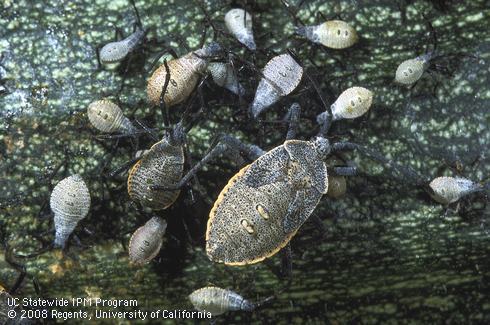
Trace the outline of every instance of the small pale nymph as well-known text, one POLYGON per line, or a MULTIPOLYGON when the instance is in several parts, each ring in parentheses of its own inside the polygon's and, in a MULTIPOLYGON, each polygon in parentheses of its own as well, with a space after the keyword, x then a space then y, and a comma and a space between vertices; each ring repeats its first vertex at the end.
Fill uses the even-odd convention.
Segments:
POLYGON ((273 58, 268 62, 263 70, 263 77, 260 81, 257 88, 254 99, 251 105, 251 112, 254 118, 257 118, 259 114, 281 99, 281 98, 290 94, 299 84, 302 78, 303 72, 303 68, 295 61, 291 55, 287 54, 283 54, 273 58))
POLYGON ((244 95, 245 90, 241 84, 239 83, 237 75, 234 70, 232 66, 229 64, 218 62, 214 62, 209 64, 207 69, 210 72, 214 82, 221 87, 225 88, 229 90, 237 95, 244 95))
POLYGON ((189 298, 196 310, 201 311, 209 312, 214 316, 220 315, 228 311, 234 311, 238 310, 251 311, 255 308, 255 305, 238 294, 230 290, 223 289, 218 287, 205 287, 194 291, 194 292, 189 295, 189 298))
POLYGON ((122 40, 115 42, 110 42, 100 49, 99 55, 101 62, 106 63, 112 63, 120 61, 124 59, 129 53, 135 49, 145 36, 146 32, 142 29, 137 29, 133 34, 122 40))
POLYGON ((129 258, 132 264, 137 265, 142 265, 148 263, 157 256, 161 248, 163 241, 163 237, 167 227, 167 222, 159 217, 153 217, 144 225, 136 230, 130 239, 129 248, 129 258))
POLYGON ((80 221, 85 218, 89 211, 91 202, 90 194, 87 186, 81 176, 76 174, 68 177, 59 182, 54 188, 51 194, 50 201, 50 207, 54 214, 54 221, 56 233, 54 243, 56 247, 64 247, 68 238, 80 221))
POLYGON ((252 28, 252 18, 250 14, 243 9, 235 8, 227 12, 224 19, 226 27, 231 34, 236 37, 238 41, 243 44, 249 49, 253 51, 257 48, 254 40, 252 28))
POLYGON ((372 104, 373 97, 373 93, 369 90, 365 88, 361 87, 351 87, 344 91, 331 106, 332 116, 333 114, 333 120, 347 119, 351 119, 359 117, 363 115, 368 111, 372 104))
POLYGON ((345 49, 355 44, 358 40, 358 36, 356 30, 344 21, 338 20, 331 20, 333 21, 328 21, 319 25, 298 27, 296 29, 296 33, 306 38, 315 43, 321 44, 329 48, 338 49, 345 49))
POLYGON ((438 177, 430 182, 429 187, 432 189, 433 193, 431 193, 432 198, 438 202, 444 204, 448 204, 456 202, 464 196, 475 192, 483 190, 483 187, 479 184, 470 180, 465 178, 455 177, 438 177))
POLYGON ((107 133, 113 133, 118 132, 124 134, 130 134, 135 131, 135 127, 123 113, 119 106, 107 99, 93 101, 87 109, 88 118, 93 127, 102 132, 107 133))
POLYGON ((395 77, 395 81, 400 84, 407 85, 411 85, 418 81, 422 76, 424 72, 428 67, 432 54, 428 53, 420 56, 416 58, 407 60, 401 63, 398 67, 396 71, 395 77))
POLYGON ((208 58, 218 53, 222 48, 216 43, 212 43, 202 48, 179 58, 171 60, 167 63, 170 76, 167 77, 167 68, 162 64, 152 75, 148 81, 147 88, 148 99, 152 105, 158 105, 160 102, 160 97, 167 78, 169 79, 163 100, 167 106, 172 106, 180 103, 187 99, 196 86, 202 73, 204 73, 208 64, 208 58))

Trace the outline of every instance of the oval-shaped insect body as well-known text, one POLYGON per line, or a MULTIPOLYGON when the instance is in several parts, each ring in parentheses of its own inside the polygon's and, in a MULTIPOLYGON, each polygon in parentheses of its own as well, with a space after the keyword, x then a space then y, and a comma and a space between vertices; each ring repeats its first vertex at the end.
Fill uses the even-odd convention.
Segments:
POLYGON ((372 104, 373 94, 370 90, 362 87, 351 87, 344 91, 331 106, 332 116, 333 114, 333 120, 348 119, 352 119, 361 116, 367 112, 372 104))
POLYGON ((55 240, 55 246, 61 247, 63 248, 68 238, 75 228, 79 221, 83 219, 89 212, 91 200, 89 191, 81 176, 76 174, 68 177, 59 182, 53 189, 50 199, 50 207, 54 214, 54 222, 56 231, 55 240))
MULTIPOLYGON (((167 106, 175 105, 184 101, 192 92, 197 84, 201 74, 205 71, 209 61, 206 58, 217 54, 222 48, 216 43, 212 43, 199 50, 190 53, 180 58, 168 61, 168 66, 170 77, 164 97, 164 101, 167 106)), ((147 88, 147 93, 149 100, 152 105, 158 105, 160 101, 160 96, 166 80, 167 74, 165 65, 161 65, 152 75, 148 81, 147 88)))
POLYGON ((239 42, 243 44, 249 49, 253 51, 256 50, 256 46, 253 35, 252 26, 252 18, 250 14, 243 9, 235 8, 227 12, 225 16, 225 23, 226 27, 231 34, 236 37, 239 42))
POLYGON ((214 62, 209 64, 207 69, 211 74, 213 79, 216 84, 229 90, 237 95, 244 95, 245 91, 241 84, 239 83, 238 78, 231 65, 223 63, 218 62, 214 62))
POLYGON ((255 118, 263 111, 278 101, 282 97, 286 96, 292 92, 300 83, 303 73, 303 68, 288 54, 283 54, 273 58, 268 62, 263 70, 263 77, 260 81, 253 101, 251 105, 251 111, 254 118, 255 118))
POLYGON ((159 252, 163 243, 163 239, 167 226, 166 221, 159 217, 153 217, 144 225, 136 230, 130 239, 129 248, 129 258, 132 263, 136 265, 142 265, 150 262, 159 252))
POLYGON ((329 175, 328 178, 328 187, 327 196, 333 198, 337 198, 341 197, 345 194, 346 190, 346 180, 344 176, 337 176, 329 175))
POLYGON ((101 132, 110 133, 119 132, 123 134, 129 134, 134 133, 135 129, 131 122, 124 115, 121 109, 114 103, 107 99, 103 99, 91 103, 87 109, 88 118, 92 125, 101 132))
POLYGON ((137 46, 143 39, 146 33, 143 29, 137 29, 133 34, 122 40, 115 42, 109 43, 102 47, 99 53, 99 57, 102 62, 107 63, 111 63, 120 61, 124 59, 130 52, 134 50, 137 46))
POLYGON ((163 139, 152 146, 132 168, 129 172, 127 186, 129 195, 132 200, 139 203, 144 206, 156 210, 166 209, 175 202, 180 192, 179 190, 174 191, 154 190, 150 189, 152 185, 166 185, 178 183, 182 177, 183 173, 184 159, 184 151, 182 145, 171 145, 167 139, 163 139))
POLYGON ((211 286, 212 287, 206 287, 196 290, 188 296, 194 307, 199 311, 204 311, 209 312, 214 316, 222 314, 228 311, 234 311, 238 310, 251 311, 255 308, 255 305, 238 294, 233 291, 211 286))
POLYGON ((464 178, 454 177, 438 177, 431 181, 429 185, 433 192, 431 195, 433 199, 440 203, 444 204, 448 204, 453 203, 457 201, 464 196, 468 194, 482 190, 483 188, 481 185, 470 180, 464 178))
POLYGON ((338 20, 331 20, 333 21, 328 21, 319 25, 311 26, 296 27, 296 33, 309 39, 310 41, 321 44, 327 47, 335 49, 342 49, 347 48, 355 44, 358 40, 358 36, 356 30, 344 21, 338 20))
POLYGON ((217 198, 209 217, 206 235, 206 252, 211 261, 233 265, 245 265, 259 262, 273 255, 286 245, 304 222, 311 214, 328 188, 327 167, 323 159, 330 149, 317 146, 316 142, 293 140, 288 140, 283 144, 269 151, 233 176, 217 198))
POLYGON ((407 85, 411 85, 418 81, 421 77, 428 66, 430 59, 432 55, 429 52, 428 54, 422 55, 416 58, 407 60, 401 63, 398 67, 396 71, 395 77, 395 81, 400 84, 407 85))

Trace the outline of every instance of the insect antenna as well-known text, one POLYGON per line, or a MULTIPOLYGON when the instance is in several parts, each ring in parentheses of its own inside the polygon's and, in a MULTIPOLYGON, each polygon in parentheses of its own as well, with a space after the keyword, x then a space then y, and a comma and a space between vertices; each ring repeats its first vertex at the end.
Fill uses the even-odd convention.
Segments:
POLYGON ((158 137, 154 132, 155 129, 151 129, 147 126, 141 121, 139 119, 135 119, 135 121, 144 131, 146 133, 154 140, 157 141, 160 139, 158 137))
POLYGON ((109 173, 107 177, 112 178, 120 174, 128 169, 134 164, 141 159, 141 157, 137 157, 128 161, 119 167, 109 173))
POLYGON ((132 6, 134 10, 136 18, 137 19, 136 24, 139 28, 143 29, 143 27, 139 13, 139 12, 136 6, 135 1, 136 0, 130 0, 132 6))
POLYGON ((304 23, 297 17, 297 13, 298 11, 293 9, 292 5, 286 0, 281 0, 281 2, 283 6, 293 20, 295 25, 300 25, 304 26, 304 23))

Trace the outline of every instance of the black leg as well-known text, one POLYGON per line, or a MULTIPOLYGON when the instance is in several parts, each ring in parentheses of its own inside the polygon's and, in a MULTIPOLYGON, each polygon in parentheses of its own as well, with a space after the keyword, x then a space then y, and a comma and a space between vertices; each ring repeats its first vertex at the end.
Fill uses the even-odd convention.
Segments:
POLYGON ((133 165, 142 158, 140 157, 136 157, 138 158, 134 158, 128 161, 121 166, 109 173, 108 177, 111 178, 116 176, 130 168, 133 165))
POLYGON ((222 135, 219 140, 216 146, 215 146, 183 177, 177 184, 164 186, 156 185, 150 187, 154 190, 165 190, 167 191, 180 189, 187 184, 190 179, 205 165, 210 161, 220 155, 224 153, 229 149, 238 151, 242 153, 246 156, 251 160, 254 160, 261 156, 264 152, 263 150, 258 147, 254 145, 248 145, 233 137, 228 135, 222 135))
POLYGON ((320 232, 322 238, 323 237, 324 237, 327 231, 323 222, 314 212, 309 218, 308 220, 310 220, 315 224, 315 228, 320 232))
POLYGON ((170 74, 170 70, 167 62, 165 58, 164 63, 163 62, 166 72, 166 74, 164 83, 161 94, 160 93, 159 105, 162 116, 163 117, 165 126, 169 126, 170 124, 170 120, 168 108, 168 105, 165 104, 164 97, 171 77, 170 74))
POLYGON ((97 66, 97 70, 102 70, 103 68, 103 66, 100 60, 100 50, 103 46, 102 45, 98 45, 95 50, 96 52, 97 64, 98 64, 97 66))
POLYGON ((289 118, 289 125, 286 137, 286 140, 290 140, 295 138, 296 136, 299 125, 300 113, 301 108, 299 104, 297 103, 293 103, 289 109, 287 115, 288 120, 289 118))
POLYGON ((334 167, 332 168, 335 175, 342 176, 353 176, 357 175, 357 168, 352 166, 347 166, 345 167, 334 167))
POLYGON ((331 152, 334 153, 342 151, 353 150, 361 148, 362 147, 357 144, 349 142, 339 142, 332 145, 332 147, 331 152))
POLYGON ((151 129, 142 122, 140 120, 136 119, 135 120, 135 121, 145 132, 146 133, 155 141, 159 141, 159 139, 157 135, 155 135, 155 134, 152 129, 151 129))
POLYGON ((326 111, 322 113, 317 116, 317 123, 320 125, 319 136, 326 137, 331 126, 332 121, 332 117, 329 111, 327 109, 326 111))
POLYGON ((140 17, 139 13, 134 0, 130 0, 130 1, 135 13, 137 21, 137 26, 141 28, 143 27, 140 17))
MULTIPOLYGON (((416 171, 409 167, 402 166, 393 160, 385 157, 381 154, 376 151, 354 143, 348 142, 340 142, 332 145, 331 152, 334 153, 342 151, 351 150, 356 150, 360 153, 377 162, 381 164, 386 168, 390 170, 395 174, 400 175, 406 182, 411 183, 418 186, 422 186, 428 183, 428 179, 419 175, 416 171)), ((338 175, 342 175, 343 170, 339 170, 340 174, 338 175)), ((346 170, 344 171, 348 173, 350 171, 346 170)))
POLYGON ((116 27, 115 30, 115 36, 114 41, 118 41, 119 39, 123 39, 124 37, 122 30, 118 27, 116 27))
POLYGON ((292 276, 292 257, 291 246, 289 242, 281 251, 282 256, 281 263, 281 274, 286 277, 291 278, 292 276))
POLYGON ((325 111, 328 111, 330 107, 327 104, 325 100, 322 92, 321 89, 316 81, 310 74, 307 70, 308 69, 304 69, 304 72, 310 82, 314 88, 318 95, 322 103, 325 108, 325 111))
POLYGON ((13 259, 13 254, 12 249, 10 246, 6 245, 5 259, 8 264, 10 265, 19 272, 19 275, 15 282, 8 291, 10 293, 8 294, 13 294, 19 289, 23 282, 26 276, 26 270, 25 266, 17 262, 13 259))

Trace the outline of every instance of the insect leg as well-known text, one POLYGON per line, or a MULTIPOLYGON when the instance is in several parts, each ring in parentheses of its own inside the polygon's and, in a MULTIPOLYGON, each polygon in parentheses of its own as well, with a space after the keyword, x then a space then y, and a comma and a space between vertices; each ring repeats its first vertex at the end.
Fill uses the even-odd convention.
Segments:
POLYGON ((281 272, 283 276, 290 278, 292 277, 292 258, 291 245, 289 242, 281 251, 282 256, 281 261, 281 272))
POLYGON ((151 129, 141 121, 137 119, 135 119, 135 121, 153 140, 158 141, 159 141, 159 138, 155 134, 152 129, 151 129))
POLYGON ((310 82, 317 93, 322 103, 325 108, 325 112, 329 110, 329 107, 326 102, 323 94, 317 82, 305 68, 304 73, 310 82))
POLYGON ((345 167, 333 167, 333 172, 335 175, 342 176, 353 176, 357 175, 357 168, 353 166, 347 166, 345 167))
POLYGON ((321 237, 324 237, 326 233, 326 229, 324 224, 323 223, 323 222, 317 214, 313 213, 309 218, 315 225, 315 227, 320 233, 321 237))
POLYGON ((19 275, 14 284, 9 290, 9 294, 14 294, 19 288, 22 284, 27 274, 26 271, 26 267, 18 262, 14 261, 13 256, 12 248, 11 247, 7 245, 6 247, 5 258, 6 262, 19 272, 19 275))
POLYGON ((168 105, 165 104, 164 97, 171 77, 170 74, 170 70, 167 62, 165 58, 164 63, 164 65, 166 72, 165 80, 162 89, 160 96, 159 102, 159 106, 164 120, 164 124, 165 126, 169 126, 170 124, 170 120, 168 108, 168 105))
POLYGON ((342 142, 332 145, 332 152, 336 152, 340 151, 357 149, 361 153, 371 159, 380 163, 387 168, 391 170, 394 174, 398 174, 406 181, 415 185, 422 186, 426 185, 428 183, 428 179, 420 175, 414 170, 410 167, 406 167, 399 164, 393 160, 385 157, 378 152, 359 145, 354 143, 348 142, 342 142))
POLYGON ((104 46, 102 45, 98 45, 95 50, 96 54, 97 62, 97 70, 102 70, 103 68, 103 66, 100 59, 100 49, 104 46))
POLYGON ((326 111, 322 113, 317 116, 317 122, 320 126, 320 130, 319 131, 318 136, 326 137, 329 130, 331 126, 332 121, 332 117, 329 111, 327 109, 326 111))
POLYGON ((128 161, 121 166, 109 173, 108 177, 110 178, 114 177, 119 174, 128 169, 135 163, 141 159, 141 157, 136 157, 138 158, 134 158, 128 161))
POLYGON ((286 137, 286 140, 295 139, 299 124, 301 106, 297 103, 293 103, 289 109, 286 117, 289 119, 289 126, 286 137))
POLYGON ((137 21, 136 23, 139 28, 142 28, 143 26, 141 22, 140 16, 134 0, 130 0, 130 1, 135 13, 137 21))
POLYGON ((210 161, 231 149, 236 150, 246 155, 250 160, 254 160, 260 156, 265 152, 258 147, 254 145, 248 145, 233 137, 228 135, 222 135, 216 146, 215 146, 192 168, 189 171, 177 184, 164 186, 160 185, 155 185, 151 187, 154 190, 164 190, 168 191, 181 189, 200 169, 210 161))
POLYGON ((219 143, 214 147, 192 168, 189 171, 177 184, 164 186, 160 185, 156 185, 150 186, 154 190, 164 190, 168 191, 181 189, 200 169, 210 161, 221 154, 226 151, 226 147, 223 143, 219 143))

